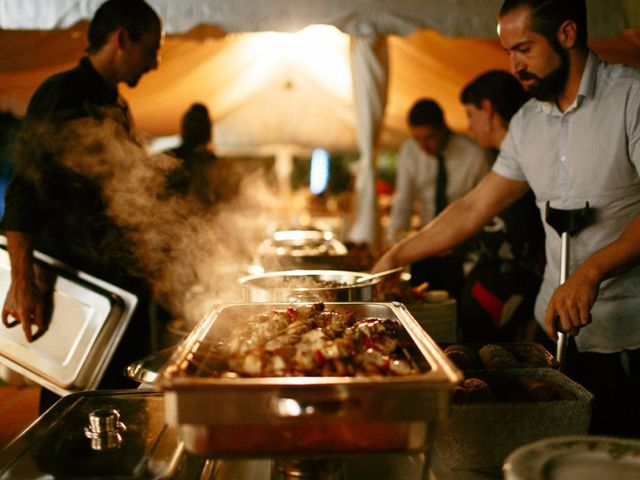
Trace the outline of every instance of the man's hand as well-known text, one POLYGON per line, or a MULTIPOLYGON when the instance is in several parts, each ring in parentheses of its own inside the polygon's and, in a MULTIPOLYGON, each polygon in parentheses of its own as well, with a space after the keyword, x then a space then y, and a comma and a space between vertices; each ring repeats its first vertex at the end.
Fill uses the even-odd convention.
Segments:
POLYGON ((393 250, 393 247, 384 253, 377 261, 374 265, 371 271, 373 274, 393 269, 397 267, 401 266, 395 258, 393 250))
POLYGON ((26 281, 12 282, 4 302, 2 310, 2 322, 5 327, 9 328, 14 327, 20 323, 27 341, 32 342, 45 333, 44 310, 44 298, 41 291, 34 282, 26 281), (35 325, 36 331, 32 331, 35 325))
POLYGON ((598 294, 600 281, 579 269, 555 290, 547 307, 545 317, 545 325, 548 335, 555 340, 559 330, 573 336, 577 335, 580 329, 591 322, 590 312, 598 294))
POLYGON ((30 343, 46 331, 44 318, 45 306, 44 296, 37 284, 33 260, 32 235, 22 232, 8 230, 6 234, 8 251, 11 263, 11 284, 2 311, 2 322, 6 328, 10 328, 20 323, 26 338, 30 343), (33 331, 34 324, 37 328, 35 335, 33 331))
MULTIPOLYGON (((383 272, 402 266, 395 256, 395 250, 393 246, 383 254, 374 265, 371 271, 372 274, 383 272)), ((393 290, 398 283, 400 276, 400 271, 397 274, 387 275, 381 278, 376 289, 378 293, 383 296, 393 290)))
POLYGON ((30 342, 36 339, 44 333, 44 302, 42 294, 40 290, 34 282, 12 282, 5 300, 2 312, 2 322, 6 328, 10 328, 20 323, 26 338, 30 342), (33 333, 33 326, 38 328, 33 333), (14 320, 9 320, 11 316, 14 320))

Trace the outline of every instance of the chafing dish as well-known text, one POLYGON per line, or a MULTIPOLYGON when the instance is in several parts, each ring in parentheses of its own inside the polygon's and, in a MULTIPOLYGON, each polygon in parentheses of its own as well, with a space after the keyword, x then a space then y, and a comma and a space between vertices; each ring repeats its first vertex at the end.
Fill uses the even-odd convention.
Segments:
POLYGON ((313 268, 318 269, 335 267, 344 259, 348 252, 346 246, 334 237, 331 231, 310 227, 292 227, 275 231, 271 238, 265 239, 258 248, 258 262, 266 271, 270 271, 295 268, 313 268))
POLYGON ((376 285, 380 279, 367 280, 370 274, 347 271, 333 270, 287 270, 240 277, 239 281, 245 288, 245 300, 252 302, 280 302, 303 301, 373 301, 376 293, 376 285))
POLYGON ((254 315, 276 309, 286 308, 288 303, 220 305, 203 319, 179 347, 160 373, 156 385, 164 390, 167 423, 178 427, 187 451, 201 455, 311 455, 384 452, 417 452, 427 450, 431 441, 433 425, 447 415, 451 388, 462 380, 462 376, 428 335, 424 332, 401 303, 325 303, 325 308, 340 312, 354 312, 357 316, 391 319, 399 324, 401 334, 407 340, 411 356, 418 367, 416 374, 401 376, 228 378, 207 375, 201 365, 215 344, 228 338, 232 329, 254 315))

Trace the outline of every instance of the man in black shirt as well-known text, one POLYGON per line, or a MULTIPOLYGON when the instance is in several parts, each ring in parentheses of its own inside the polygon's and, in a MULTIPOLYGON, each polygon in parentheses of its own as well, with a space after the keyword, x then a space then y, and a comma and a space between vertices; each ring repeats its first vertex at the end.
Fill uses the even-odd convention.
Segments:
POLYGON ((142 299, 149 298, 149 288, 123 235, 122 229, 105 214, 106 204, 99 182, 66 168, 56 156, 56 149, 48 144, 41 134, 54 135, 74 120, 86 118, 98 119, 107 112, 122 126, 124 131, 130 133, 130 120, 127 104, 118 91, 118 85, 122 82, 134 87, 142 75, 158 67, 158 53, 163 35, 161 21, 153 9, 143 0, 108 0, 98 8, 89 26, 87 54, 74 69, 54 75, 43 82, 31 99, 18 144, 16 169, 6 194, 6 211, 1 224, 7 235, 7 247, 11 260, 12 282, 3 307, 2 320, 7 328, 19 321, 29 342, 45 331, 44 298, 36 284, 33 263, 33 249, 38 249, 76 268, 135 293, 142 299))

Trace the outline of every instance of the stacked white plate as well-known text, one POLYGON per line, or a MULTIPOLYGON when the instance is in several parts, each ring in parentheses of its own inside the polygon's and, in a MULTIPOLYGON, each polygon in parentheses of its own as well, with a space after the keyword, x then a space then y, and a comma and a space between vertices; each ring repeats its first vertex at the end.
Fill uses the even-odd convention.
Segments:
POLYGON ((419 302, 413 303, 405 303, 405 305, 416 320, 429 335, 438 343, 456 343, 458 338, 457 331, 457 304, 455 299, 450 298, 444 301, 436 303, 419 302))

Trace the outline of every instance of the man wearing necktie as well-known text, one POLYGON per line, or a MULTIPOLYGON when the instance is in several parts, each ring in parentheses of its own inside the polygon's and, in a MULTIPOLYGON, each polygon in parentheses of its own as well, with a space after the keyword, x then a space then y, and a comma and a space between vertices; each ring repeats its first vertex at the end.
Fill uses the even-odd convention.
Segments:
MULTIPOLYGON (((480 147, 467 136, 450 130, 446 123, 440 106, 433 99, 421 99, 414 104, 407 116, 411 137, 402 144, 399 151, 395 186, 386 240, 391 244, 410 233, 412 229, 418 228, 426 224, 445 208, 447 204, 461 197, 474 187, 489 170, 492 158, 490 152, 480 147), (413 218, 416 213, 419 220, 413 218)), ((428 280, 431 289, 445 289, 456 298, 462 282, 462 261, 454 255, 445 255, 412 264, 412 284, 417 285, 428 280)))
POLYGON ((445 208, 447 204, 446 190, 447 184, 447 178, 446 167, 444 161, 444 157, 440 154, 437 155, 438 166, 436 178, 435 207, 435 215, 439 214, 445 208))

